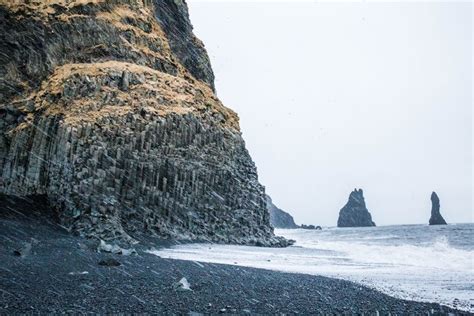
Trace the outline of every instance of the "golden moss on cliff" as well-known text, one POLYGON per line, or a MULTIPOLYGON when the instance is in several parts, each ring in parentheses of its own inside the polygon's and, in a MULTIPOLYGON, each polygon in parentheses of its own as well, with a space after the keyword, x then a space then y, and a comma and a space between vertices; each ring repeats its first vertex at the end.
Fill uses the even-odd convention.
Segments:
POLYGON ((200 82, 190 83, 182 78, 157 71, 148 67, 124 62, 109 61, 104 63, 86 64, 70 64, 59 67, 48 79, 43 82, 40 90, 34 94, 35 104, 40 105, 35 109, 46 115, 57 115, 61 114, 67 123, 91 121, 102 115, 112 112, 113 115, 123 115, 135 107, 143 108, 150 113, 163 116, 171 113, 184 114, 193 112, 197 115, 205 114, 222 116, 221 123, 223 127, 239 130, 237 113, 223 106, 208 86, 200 82), (81 87, 82 82, 90 86, 85 96, 77 91, 71 91, 70 86, 81 87))
MULTIPOLYGON (((4 64, 3 76, 8 80, 0 81, 0 102, 6 102, 8 96, 23 98, 38 87, 41 82, 58 67, 73 63, 98 63, 111 60, 122 61, 141 65, 182 78, 192 83, 198 81, 190 68, 197 69, 199 65, 186 66, 182 64, 170 45, 169 38, 155 16, 155 12, 159 12, 163 9, 153 1, 125 0, 104 1, 100 0, 59 0, 37 1, 12 1, 0 0, 0 12, 5 18, 4 28, 11 29, 12 33, 7 30, 5 43, 18 59, 4 64)), ((184 42, 189 41, 194 42, 195 36, 189 39, 183 38, 184 42)), ((202 48, 202 43, 195 43, 196 47, 202 48)))

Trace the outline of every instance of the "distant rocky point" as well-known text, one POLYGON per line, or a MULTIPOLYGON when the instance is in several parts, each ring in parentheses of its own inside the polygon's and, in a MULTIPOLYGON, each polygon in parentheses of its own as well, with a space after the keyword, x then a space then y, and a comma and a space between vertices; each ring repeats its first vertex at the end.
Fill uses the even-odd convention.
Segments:
POLYGON ((362 189, 355 189, 351 193, 349 197, 348 201, 344 207, 340 211, 338 220, 337 225, 339 227, 365 227, 376 226, 372 219, 371 215, 366 206, 364 198, 362 189))
POLYGON ((432 207, 431 212, 431 216, 429 220, 429 225, 447 225, 446 221, 444 219, 440 213, 440 201, 438 196, 436 192, 432 192, 431 197, 432 207))
POLYGON ((267 195, 266 197, 267 201, 267 208, 270 215, 270 221, 271 225, 275 228, 294 229, 299 228, 303 229, 307 229, 322 230, 321 226, 309 225, 301 224, 303 225, 297 225, 294 221, 293 217, 288 213, 282 210, 273 204, 271 197, 267 195))
POLYGON ((266 195, 266 198, 267 208, 270 214, 270 222, 273 227, 278 228, 287 228, 291 229, 298 228, 298 226, 294 221, 293 217, 288 213, 282 210, 273 204, 272 200, 270 196, 266 195))

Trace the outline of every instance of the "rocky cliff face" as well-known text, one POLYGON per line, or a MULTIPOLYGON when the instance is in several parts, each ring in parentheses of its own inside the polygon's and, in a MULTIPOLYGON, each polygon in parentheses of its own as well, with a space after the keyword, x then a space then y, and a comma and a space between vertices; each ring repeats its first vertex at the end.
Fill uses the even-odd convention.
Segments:
POLYGON ((371 214, 369 212, 366 207, 362 189, 356 189, 352 191, 346 204, 340 211, 338 220, 337 225, 339 227, 360 227, 375 226, 375 224, 372 220, 371 214))
POLYGON ((213 74, 203 44, 193 35, 185 1, 176 0, 82 0, 14 1, 0 0, 0 193, 18 196, 45 195, 65 226, 81 234, 106 239, 119 238, 132 241, 135 233, 144 232, 169 237, 267 245, 284 245, 285 241, 274 236, 269 221, 264 190, 258 181, 256 169, 245 147, 239 128, 237 114, 222 105, 213 92, 213 74))
POLYGON ((193 33, 193 28, 190 21, 187 5, 184 1, 168 0, 155 0, 155 8, 154 12, 157 19, 165 33, 171 49, 182 65, 183 65, 192 73, 194 77, 208 84, 214 91, 214 76, 207 53, 202 43, 193 33))
POLYGON ((437 192, 432 192, 431 197, 432 206, 431 211, 431 216, 429 220, 429 225, 447 225, 446 221, 444 219, 440 213, 440 202, 439 198, 436 193, 437 192))
POLYGON ((266 195, 266 198, 267 208, 269 212, 270 216, 270 222, 273 227, 278 228, 287 228, 289 229, 298 228, 299 226, 295 224, 293 217, 288 213, 280 209, 276 206, 274 205, 270 196, 266 195))

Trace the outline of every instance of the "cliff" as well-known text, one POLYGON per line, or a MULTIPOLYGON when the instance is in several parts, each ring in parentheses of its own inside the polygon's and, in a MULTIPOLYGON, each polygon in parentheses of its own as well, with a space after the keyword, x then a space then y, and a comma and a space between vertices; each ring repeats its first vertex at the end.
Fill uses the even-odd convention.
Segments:
POLYGON ((359 227, 376 226, 372 219, 371 215, 366 207, 365 201, 362 189, 356 189, 352 191, 346 204, 340 211, 338 220, 337 225, 339 227, 359 227))
POLYGON ((247 151, 239 129, 238 116, 219 101, 214 93, 214 77, 204 45, 193 35, 185 1, 176 0, 82 0, 14 1, 0 0, 0 179, 0 193, 15 196, 44 196, 64 226, 84 236, 132 241, 135 234, 144 233, 180 239, 201 239, 219 242, 271 245, 286 245, 286 241, 273 235, 266 203, 264 188, 258 181, 256 168, 247 151))
POLYGON ((436 192, 432 192, 431 197, 432 206, 431 211, 431 216, 429 220, 429 225, 447 225, 446 221, 444 219, 440 213, 440 201, 438 196, 436 192))
POLYGON ((290 228, 288 229, 298 228, 299 226, 295 224, 293 217, 288 213, 282 210, 273 204, 272 200, 270 196, 266 195, 266 198, 267 208, 269 212, 270 216, 270 222, 273 227, 278 228, 290 228))

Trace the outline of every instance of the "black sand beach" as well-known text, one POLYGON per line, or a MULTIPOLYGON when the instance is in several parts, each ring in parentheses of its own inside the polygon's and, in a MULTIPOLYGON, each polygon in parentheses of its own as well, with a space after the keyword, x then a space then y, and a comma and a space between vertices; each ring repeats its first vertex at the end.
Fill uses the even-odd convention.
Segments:
POLYGON ((70 234, 54 222, 54 218, 38 213, 37 204, 19 203, 14 204, 2 198, 0 209, 0 314, 99 313, 137 313, 190 315, 209 314, 360 314, 403 315, 409 314, 438 315, 450 314, 459 315, 469 314, 431 303, 421 303, 396 299, 376 291, 350 282, 323 277, 275 272, 258 269, 159 258, 145 252, 161 241, 148 239, 135 246, 137 253, 128 256, 98 252, 96 243, 70 234), (176 283, 184 277, 190 283, 191 291, 177 288, 176 283), (105 266, 98 263, 111 257, 119 262, 121 266, 105 266))

